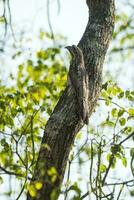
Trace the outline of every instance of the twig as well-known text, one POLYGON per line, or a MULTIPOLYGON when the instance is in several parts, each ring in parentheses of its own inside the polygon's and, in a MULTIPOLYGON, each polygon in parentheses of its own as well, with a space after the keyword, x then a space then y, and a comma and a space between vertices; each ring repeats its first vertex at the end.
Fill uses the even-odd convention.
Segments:
POLYGON ((16 200, 20 200, 19 199, 21 196, 25 188, 26 182, 27 184, 28 174, 28 159, 27 150, 27 146, 26 149, 26 174, 24 183, 20 192, 17 198, 16 199, 16 200))
POLYGON ((106 172, 103 178, 102 182, 102 186, 104 186, 106 178, 108 174, 112 164, 113 164, 114 156, 113 152, 110 157, 109 165, 108 166, 106 170, 106 172))
POLYGON ((32 149, 32 157, 33 155, 32 161, 29 168, 34 164, 35 160, 35 148, 34 141, 33 128, 33 115, 31 118, 31 135, 32 149))
MULTIPOLYGON (((71 162, 69 159, 68 173, 67 176, 67 184, 68 184, 70 176, 71 162)), ((68 191, 68 187, 66 187, 65 196, 64 200, 67 200, 68 191)))
POLYGON ((7 31, 7 25, 6 12, 6 5, 5 0, 3 0, 4 10, 3 11, 3 15, 5 22, 5 29, 3 43, 3 47, 4 45, 4 41, 6 37, 7 31))
POLYGON ((57 14, 61 13, 60 12, 60 0, 57 0, 58 9, 57 14))
POLYGON ((55 38, 52 26, 50 16, 50 0, 47 0, 47 16, 49 28, 51 33, 51 37, 55 45, 55 38))
POLYGON ((117 195, 117 200, 119 200, 119 199, 124 187, 124 183, 120 189, 118 196, 117 195))
POLYGON ((121 106, 116 103, 116 102, 106 99, 100 98, 97 100, 106 101, 113 104, 122 109, 127 113, 129 114, 127 110, 126 110, 121 106))
MULTIPOLYGON (((24 178, 26 177, 22 174, 11 171, 5 169, 4 167, 0 166, 0 170, 4 171, 6 175, 7 173, 9 175, 18 176, 24 178)), ((31 180, 30 176, 28 179, 31 180)))
POLYGON ((119 143, 119 145, 121 145, 130 138, 134 135, 134 132, 132 132, 132 133, 119 143))
POLYGON ((133 168, 134 157, 132 156, 130 164, 131 170, 131 171, 134 178, 134 166, 133 168))
POLYGON ((105 183, 105 186, 112 186, 116 185, 114 186, 119 185, 124 185, 122 184, 127 185, 128 183, 132 183, 133 182, 134 184, 134 179, 131 179, 131 180, 119 182, 113 183, 105 183))
POLYGON ((74 160, 83 150, 83 149, 87 143, 88 141, 88 134, 87 137, 83 145, 79 148, 78 152, 74 155, 74 160))
POLYGON ((116 48, 112 49, 111 53, 114 53, 128 50, 133 50, 134 48, 134 46, 130 46, 126 47, 116 48))
POLYGON ((12 18, 10 6, 9 0, 7 0, 7 4, 9 15, 9 21, 11 32, 15 42, 16 42, 16 40, 13 28, 12 22, 12 18))

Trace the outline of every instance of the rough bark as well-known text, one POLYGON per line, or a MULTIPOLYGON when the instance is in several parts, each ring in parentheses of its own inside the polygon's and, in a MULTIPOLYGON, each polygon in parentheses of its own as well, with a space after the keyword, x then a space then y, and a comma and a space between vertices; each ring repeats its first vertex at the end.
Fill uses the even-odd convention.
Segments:
MULTIPOLYGON (((70 151, 72 146, 74 142, 75 137, 78 132, 84 125, 79 118, 78 111, 78 106, 76 100, 75 95, 73 91, 70 87, 66 87, 65 91, 63 93, 50 118, 47 123, 42 140, 41 148, 40 149, 38 158, 33 177, 33 182, 40 181, 43 185, 41 189, 37 191, 36 198, 32 198, 28 193, 27 200, 33 200, 31 199, 42 200, 47 200, 51 199, 51 194, 53 190, 59 189, 61 184, 63 180, 65 169, 70 151), (56 181, 53 183, 51 183, 50 178, 47 173, 50 167, 55 167, 57 171, 58 175, 56 181), (45 144, 47 144, 51 149, 47 148, 45 144)), ((114 0, 86 0, 87 5, 89 9, 89 20, 85 31, 78 45, 82 50, 84 55, 84 59, 89 78, 89 117, 90 117, 95 107, 101 88, 102 76, 102 72, 103 64, 106 52, 113 32, 114 22, 114 0)), ((58 199, 58 192, 57 197, 58 199)))

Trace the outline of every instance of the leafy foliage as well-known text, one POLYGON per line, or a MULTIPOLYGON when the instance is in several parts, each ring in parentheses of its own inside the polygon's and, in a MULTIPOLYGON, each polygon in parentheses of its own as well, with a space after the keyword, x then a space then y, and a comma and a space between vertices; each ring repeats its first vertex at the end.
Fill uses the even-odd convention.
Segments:
MULTIPOLYGON (((34 61, 30 59, 23 63, 18 66, 18 70, 17 77, 13 78, 13 76, 11 76, 12 81, 16 81, 15 86, 8 86, 0 85, 0 169, 6 173, 10 175, 14 175, 21 181, 25 180, 24 183, 24 188, 27 184, 26 183, 32 174, 33 169, 35 164, 40 143, 42 134, 47 120, 56 104, 65 86, 67 77, 67 71, 60 57, 60 49, 51 47, 46 49, 42 49, 37 52, 35 56, 34 61)), ((42 183, 35 183, 35 188, 32 186, 30 186, 31 195, 36 195, 36 189, 40 189, 42 183)), ((54 181, 54 175, 53 177, 50 169, 49 173, 52 177, 52 181, 54 181)), ((1 185, 2 183, 2 176, 1 178, 1 185)))
MULTIPOLYGON (((0 169, 5 173, 16 178, 20 184, 20 190, 17 198, 20 198, 25 189, 27 189, 32 197, 36 196, 37 191, 43 187, 41 181, 33 183, 34 184, 28 186, 28 181, 32 175, 37 158, 40 143, 43 131, 48 118, 52 112, 66 84, 67 75, 67 71, 61 56, 61 50, 58 48, 50 48, 44 49, 40 49, 36 54, 33 60, 29 59, 18 66, 18 70, 17 77, 9 76, 15 82, 14 86, 7 86, 1 84, 0 89, 0 163, 0 169)), ((67 178, 68 177, 63 186, 63 193, 67 199, 67 197, 74 199, 80 199, 84 198, 88 195, 99 196, 102 198, 106 195, 112 198, 113 195, 117 195, 118 186, 125 186, 134 179, 131 179, 125 182, 120 180, 120 183, 116 185, 108 175, 117 170, 119 166, 124 167, 132 176, 134 172, 133 161, 133 148, 126 149, 126 143, 129 147, 131 143, 130 139, 134 138, 133 122, 134 118, 133 101, 134 103, 134 91, 123 89, 111 81, 108 81, 102 85, 101 97, 99 98, 98 107, 93 116, 87 130, 78 134, 72 151, 69 160, 69 164, 67 172, 67 178), (70 180, 70 176, 71 172, 70 168, 73 167, 73 163, 78 163, 78 168, 79 170, 85 165, 86 172, 88 180, 81 173, 76 181, 70 180), (83 196, 82 193, 81 183, 85 185, 85 181, 89 189, 83 196), (96 120, 99 112, 101 116, 97 124, 98 129, 96 133, 96 124, 94 124, 94 120, 96 120), (84 164, 85 162, 90 163, 90 167, 88 167, 84 164), (109 193, 107 187, 110 188, 114 192, 109 193), (129 169, 129 161, 131 165, 129 169)), ((58 175, 56 170, 53 166, 47 172, 51 182, 54 183, 58 175)), ((56 199, 57 192, 53 191, 52 195, 52 199, 56 199)), ((0 178, 0 183, 4 185, 4 180, 2 176, 0 178)), ((47 143, 45 148, 49 149, 47 143)), ((132 190, 129 195, 133 195, 132 190)), ((6 194, 10 196, 11 192, 6 194)), ((117 177, 112 176, 116 179, 117 177)))
MULTIPOLYGON (((73 165, 76 163, 80 164, 79 165, 79 170, 82 174, 82 168, 84 168, 85 175, 81 175, 77 182, 77 186, 80 191, 81 189, 81 185, 83 185, 87 177, 89 177, 87 181, 88 187, 89 188, 83 196, 82 193, 78 199, 83 199, 88 196, 94 199, 93 197, 102 199, 106 196, 110 199, 117 198, 120 193, 124 191, 123 196, 126 192, 125 188, 132 184, 133 184, 133 173, 134 169, 133 156, 133 140, 134 136, 133 121, 134 120, 133 115, 130 111, 132 105, 134 101, 134 96, 133 91, 127 90, 126 91, 121 88, 116 84, 111 81, 107 81, 109 82, 104 83, 102 87, 101 97, 99 99, 99 104, 97 110, 92 118, 88 128, 87 133, 83 132, 78 134, 75 146, 69 160, 68 172, 70 175, 70 179, 68 179, 67 191, 70 195, 73 194, 70 190, 74 184, 71 178, 72 174, 70 171, 71 165, 73 169, 73 165), (121 168, 123 173, 129 174, 129 178, 124 174, 122 178, 122 174, 118 173, 121 168), (95 122, 98 116, 100 116, 97 126, 94 122, 95 122), (119 191, 120 186, 123 190, 119 191)), ((132 195, 132 192, 129 193, 132 195)))

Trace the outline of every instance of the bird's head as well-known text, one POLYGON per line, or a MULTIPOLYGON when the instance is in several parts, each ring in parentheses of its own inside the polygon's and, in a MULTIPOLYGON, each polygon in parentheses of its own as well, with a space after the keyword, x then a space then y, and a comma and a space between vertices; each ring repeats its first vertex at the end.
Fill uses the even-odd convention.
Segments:
POLYGON ((75 58, 75 52, 73 46, 66 46, 65 48, 68 50, 72 57, 72 59, 75 58))
POLYGON ((80 48, 74 45, 65 47, 70 53, 73 59, 74 59, 78 56, 82 54, 82 52, 80 48))

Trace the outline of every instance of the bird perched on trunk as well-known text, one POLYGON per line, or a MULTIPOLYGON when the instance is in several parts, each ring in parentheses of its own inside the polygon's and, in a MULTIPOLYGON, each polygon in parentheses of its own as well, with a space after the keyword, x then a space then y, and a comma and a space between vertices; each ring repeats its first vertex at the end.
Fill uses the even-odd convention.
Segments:
POLYGON ((70 65, 68 77, 68 84, 74 88, 76 96, 78 103, 78 110, 80 117, 85 124, 88 124, 88 114, 89 110, 88 101, 89 96, 88 83, 88 75, 85 66, 84 62, 84 58, 82 50, 78 47, 74 45, 70 46, 68 46, 66 47, 70 53, 72 57, 72 59, 70 65))

